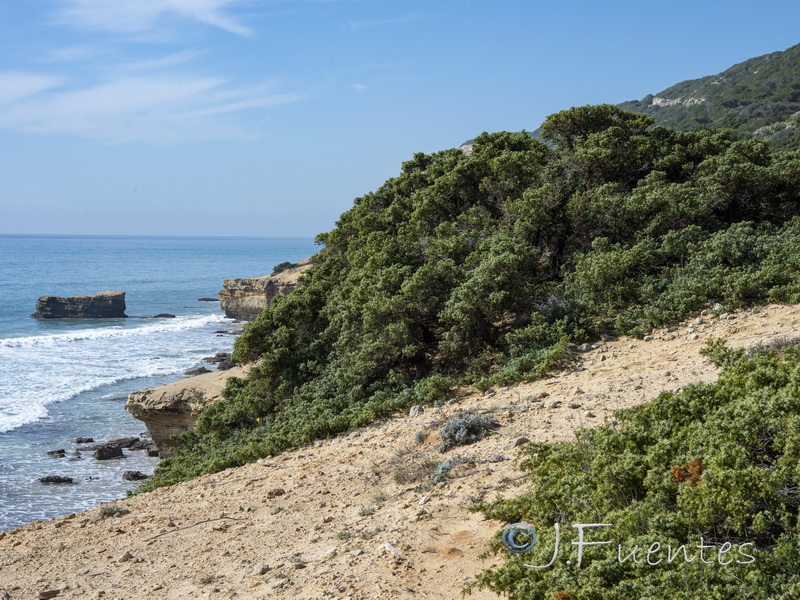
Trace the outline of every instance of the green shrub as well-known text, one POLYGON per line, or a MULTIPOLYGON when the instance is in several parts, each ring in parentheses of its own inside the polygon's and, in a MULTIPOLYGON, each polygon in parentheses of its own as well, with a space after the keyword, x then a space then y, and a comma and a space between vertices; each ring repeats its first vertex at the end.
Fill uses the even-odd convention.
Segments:
POLYGON ((484 437, 493 429, 497 428, 499 425, 497 421, 489 417, 482 415, 471 414, 462 416, 445 424, 440 430, 439 435, 441 443, 438 449, 441 452, 445 452, 455 447, 472 444, 478 441, 484 437))
MULTIPOLYGON (((524 522, 536 527, 542 541, 529 554, 513 555, 505 551, 503 566, 479 574, 476 584, 513 598, 536 600, 562 596, 577 600, 740 598, 787 600, 800 594, 800 547, 797 536, 800 471, 800 348, 790 347, 746 357, 743 351, 729 350, 717 341, 706 352, 716 364, 726 365, 717 384, 691 386, 678 393, 664 392, 653 402, 615 413, 622 426, 581 431, 576 442, 529 445, 523 465, 530 483, 530 492, 507 500, 500 499, 477 506, 486 516, 511 523, 524 522), (624 557, 637 545, 645 550, 655 542, 677 548, 684 543, 695 556, 700 538, 717 549, 705 557, 714 561, 721 544, 754 544, 746 550, 756 558, 752 564, 704 564, 700 560, 650 565, 619 561, 617 542, 624 557), (586 548, 580 569, 576 565, 573 523, 610 523, 613 530, 593 534, 592 540, 614 540, 613 547, 586 548), (530 570, 523 564, 546 565, 553 554, 553 524, 560 523, 563 537, 560 557, 550 569, 530 570)), ((501 552, 498 536, 493 549, 501 552)))

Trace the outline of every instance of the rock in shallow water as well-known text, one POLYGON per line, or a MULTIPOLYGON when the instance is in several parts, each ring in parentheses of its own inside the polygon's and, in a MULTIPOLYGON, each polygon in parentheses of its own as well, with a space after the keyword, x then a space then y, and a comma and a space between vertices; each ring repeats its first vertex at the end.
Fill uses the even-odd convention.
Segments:
POLYGON ((47 296, 40 297, 36 304, 36 312, 30 315, 35 318, 47 319, 58 318, 126 318, 125 292, 119 291, 104 291, 90 295, 69 297, 47 296))
POLYGON ((63 484, 73 484, 74 482, 73 478, 69 477, 53 475, 48 475, 50 476, 43 477, 38 480, 42 483, 63 484))
POLYGON ((207 373, 211 373, 212 371, 204 367, 200 367, 200 368, 195 369, 185 372, 184 374, 188 376, 195 376, 207 373))
POLYGON ((125 458, 121 448, 116 446, 99 446, 94 452, 94 457, 98 460, 105 460, 125 458))

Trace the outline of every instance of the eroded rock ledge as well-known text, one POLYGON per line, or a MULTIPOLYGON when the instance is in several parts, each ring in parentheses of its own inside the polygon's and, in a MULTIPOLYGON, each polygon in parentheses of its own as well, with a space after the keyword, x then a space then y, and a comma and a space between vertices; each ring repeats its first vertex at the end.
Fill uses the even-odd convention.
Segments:
POLYGON ((125 301, 125 292, 119 291, 104 291, 95 294, 69 297, 47 296, 40 297, 36 304, 36 311, 31 317, 44 319, 57 318, 123 318, 128 317, 125 313, 126 306, 125 301))
POLYGON ((249 278, 232 278, 223 280, 223 290, 219 291, 221 307, 227 317, 247 321, 253 321, 265 308, 270 308, 275 297, 281 295, 287 295, 295 289, 300 275, 309 269, 314 262, 314 258, 306 258, 273 275, 249 278))
POLYGON ((170 436, 185 432, 193 426, 199 415, 205 407, 221 398, 221 393, 226 384, 228 378, 232 376, 243 377, 249 368, 240 366, 223 371, 210 372, 130 394, 126 404, 126 410, 135 418, 144 422, 153 441, 158 449, 160 457, 168 456, 175 445, 170 436))

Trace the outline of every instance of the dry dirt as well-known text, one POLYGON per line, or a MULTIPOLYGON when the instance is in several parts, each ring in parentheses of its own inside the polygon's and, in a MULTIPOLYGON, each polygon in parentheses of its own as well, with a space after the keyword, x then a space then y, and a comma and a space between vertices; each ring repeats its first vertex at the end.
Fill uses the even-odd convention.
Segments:
MULTIPOLYGON (((714 380, 717 372, 697 354, 712 337, 726 338, 730 346, 751 346, 785 335, 800 336, 800 307, 772 305, 715 319, 692 325, 696 317, 677 326, 656 331, 648 341, 625 338, 600 343, 569 370, 545 380, 486 393, 462 396, 439 408, 428 408, 416 417, 400 416, 342 437, 318 443, 253 464, 117 502, 128 514, 108 517, 113 505, 0 533, 0 590, 6 589, 11 599, 32 599, 45 589, 58 593, 58 598, 186 599, 217 598, 443 599, 458 598, 463 585, 478 571, 500 563, 502 557, 479 558, 492 535, 504 525, 466 511, 472 502, 523 492, 526 484, 516 464, 518 437, 540 441, 569 440, 577 428, 613 423, 612 410, 649 400, 665 389, 675 389, 693 382, 714 380), (488 412, 502 424, 497 433, 475 444, 439 453, 437 432, 443 423, 469 408, 488 412), (442 483, 432 484, 426 461, 436 464, 454 457, 463 460, 442 483)), ((485 599, 498 597, 486 591, 476 591, 470 598, 485 599)))

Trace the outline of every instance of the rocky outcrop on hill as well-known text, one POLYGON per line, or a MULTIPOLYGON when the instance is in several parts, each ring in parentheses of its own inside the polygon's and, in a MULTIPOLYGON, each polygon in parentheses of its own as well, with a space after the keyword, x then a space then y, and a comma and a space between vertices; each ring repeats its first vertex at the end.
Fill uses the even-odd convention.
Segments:
POLYGON ((227 317, 241 320, 252 321, 266 308, 271 307, 273 300, 276 296, 289 294, 296 288, 299 277, 313 265, 313 258, 306 258, 283 269, 273 275, 249 278, 232 278, 223 280, 223 290, 219 291, 221 307, 227 317))
POLYGON ((125 409, 136 418, 144 422, 151 437, 158 449, 160 457, 168 456, 175 444, 169 437, 186 431, 192 427, 203 409, 221 397, 221 392, 230 376, 244 376, 246 367, 235 367, 223 372, 211 372, 180 380, 158 387, 136 392, 129 395, 125 409))
POLYGON ((69 297, 47 296, 40 297, 36 304, 36 312, 30 316, 37 318, 48 319, 55 318, 123 318, 128 317, 125 313, 126 306, 125 301, 125 292, 119 291, 104 291, 90 295, 69 297))

